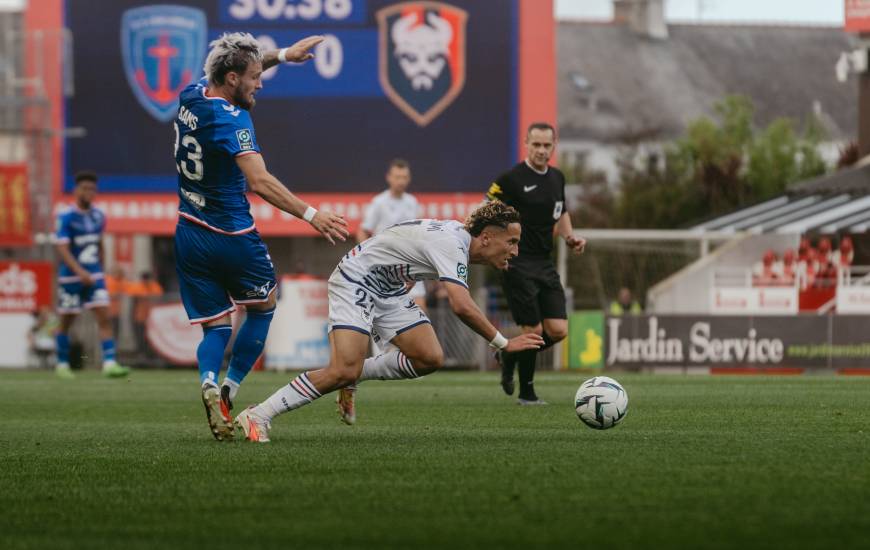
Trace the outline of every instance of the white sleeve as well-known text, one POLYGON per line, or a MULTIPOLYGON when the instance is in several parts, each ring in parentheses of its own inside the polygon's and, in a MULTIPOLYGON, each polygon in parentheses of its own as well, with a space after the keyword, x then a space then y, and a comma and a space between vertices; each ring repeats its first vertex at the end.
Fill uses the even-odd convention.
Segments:
POLYGON ((362 223, 361 224, 361 228, 369 233, 373 233, 378 224, 378 220, 380 212, 379 203, 376 198, 366 207, 362 223))
POLYGON ((467 265, 468 257, 466 248, 459 242, 452 238, 445 238, 434 241, 427 249, 430 260, 438 274, 439 280, 458 284, 468 289, 467 277, 468 273, 468 267, 467 265))

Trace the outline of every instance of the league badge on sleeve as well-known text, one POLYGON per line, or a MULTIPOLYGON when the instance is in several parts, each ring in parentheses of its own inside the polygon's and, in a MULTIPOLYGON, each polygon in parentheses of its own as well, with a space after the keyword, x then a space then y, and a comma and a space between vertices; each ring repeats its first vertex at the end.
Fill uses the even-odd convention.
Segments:
POLYGON ((445 3, 430 1, 411 1, 392 5, 377 12, 379 31, 379 76, 382 88, 389 99, 403 112, 420 126, 426 126, 450 105, 462 90, 465 82, 466 60, 466 32, 467 12, 445 3))
POLYGON ((206 52, 206 16, 202 10, 188 7, 171 5, 153 5, 129 9, 123 13, 121 21, 121 45, 122 57, 127 80, 137 100, 150 115, 161 122, 167 122, 174 117, 178 108, 178 95, 200 72, 206 52))
POLYGON ((460 263, 457 266, 457 277, 462 281, 467 284, 467 274, 468 270, 466 264, 460 263))
POLYGON ((236 131, 236 135, 239 147, 241 151, 254 150, 252 134, 249 129, 240 129, 236 131))

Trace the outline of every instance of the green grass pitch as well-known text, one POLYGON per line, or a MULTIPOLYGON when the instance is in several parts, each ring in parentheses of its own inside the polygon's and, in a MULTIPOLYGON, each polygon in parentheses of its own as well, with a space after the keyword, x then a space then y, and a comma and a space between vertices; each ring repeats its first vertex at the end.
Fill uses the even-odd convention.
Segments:
MULTIPOLYGON (((0 548, 121 548, 125 550, 187 548, 661 548, 867 548, 870 543, 870 379, 818 377, 691 377, 616 375, 630 394, 629 414, 621 425, 603 433, 584 427, 573 414, 573 394, 585 376, 551 373, 539 375, 538 391, 552 406, 522 409, 501 393, 495 374, 441 373, 414 382, 369 382, 360 387, 358 424, 352 428, 339 423, 331 396, 275 420, 271 444, 217 443, 207 430, 194 372, 136 372, 127 381, 105 380, 88 373, 69 383, 46 373, 0 373, 0 548)), ((262 399, 289 380, 289 375, 253 373, 241 390, 240 403, 262 399)))

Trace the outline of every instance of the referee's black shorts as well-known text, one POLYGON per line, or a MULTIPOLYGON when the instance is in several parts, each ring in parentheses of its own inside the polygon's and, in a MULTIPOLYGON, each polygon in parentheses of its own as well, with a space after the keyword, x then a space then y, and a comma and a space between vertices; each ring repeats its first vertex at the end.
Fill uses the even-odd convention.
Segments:
POLYGON ((560 279, 553 263, 549 257, 541 258, 518 258, 511 261, 511 267, 504 273, 502 284, 505 295, 514 320, 518 325, 535 326, 544 319, 566 319, 566 298, 560 279))

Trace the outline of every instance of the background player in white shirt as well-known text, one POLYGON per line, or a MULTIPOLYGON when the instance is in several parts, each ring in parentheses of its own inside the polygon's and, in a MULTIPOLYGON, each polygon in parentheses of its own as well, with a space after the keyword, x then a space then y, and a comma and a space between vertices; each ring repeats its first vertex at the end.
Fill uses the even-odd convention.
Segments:
MULTIPOLYGON (((405 160, 396 158, 390 162, 385 178, 388 185, 388 189, 376 195, 366 209, 364 217, 356 236, 360 243, 381 232, 385 229, 400 222, 420 218, 420 206, 416 198, 406 191, 411 181, 411 171, 409 163, 405 160)), ((418 282, 411 290, 409 295, 425 312, 425 300, 426 292, 424 283, 418 282)))
MULTIPOLYGON (((305 405, 327 393, 350 386, 359 381, 410 379, 436 372, 443 364, 443 351, 427 317, 407 295, 409 282, 431 279, 444 280, 452 310, 465 324, 488 341, 492 347, 512 352, 541 347, 543 340, 538 334, 527 333, 508 340, 491 324, 472 299, 467 286, 468 263, 488 264, 503 270, 508 268, 509 260, 517 255, 521 229, 518 211, 498 201, 483 205, 473 212, 465 222, 426 219, 403 222, 358 245, 343 258, 329 279, 329 339, 331 355, 329 367, 301 374, 262 403, 237 415, 236 424, 250 441, 267 442, 273 417, 305 405), (397 348, 366 360, 370 337, 375 334, 397 348)), ((339 399, 340 412, 347 423, 353 423, 353 392, 344 392, 348 400, 339 399)))

